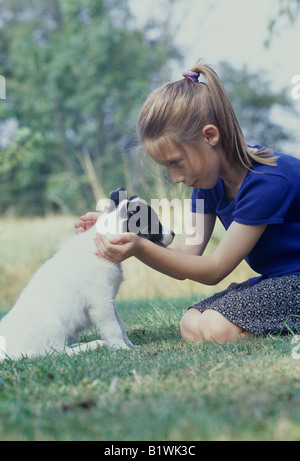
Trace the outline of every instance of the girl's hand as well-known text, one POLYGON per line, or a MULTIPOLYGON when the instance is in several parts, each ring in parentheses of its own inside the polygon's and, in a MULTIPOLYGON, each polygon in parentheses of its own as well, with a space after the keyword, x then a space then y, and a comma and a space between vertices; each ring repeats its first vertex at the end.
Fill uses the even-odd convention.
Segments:
POLYGON ((115 263, 119 263, 132 256, 136 256, 142 243, 142 238, 133 233, 126 233, 115 236, 109 239, 103 234, 99 234, 97 233, 94 239, 97 249, 95 253, 97 256, 105 259, 115 263))
POLYGON ((74 224, 76 230, 76 234, 87 231, 89 229, 94 226, 97 220, 101 214, 100 212, 87 212, 86 214, 80 217, 80 220, 76 221, 74 224))

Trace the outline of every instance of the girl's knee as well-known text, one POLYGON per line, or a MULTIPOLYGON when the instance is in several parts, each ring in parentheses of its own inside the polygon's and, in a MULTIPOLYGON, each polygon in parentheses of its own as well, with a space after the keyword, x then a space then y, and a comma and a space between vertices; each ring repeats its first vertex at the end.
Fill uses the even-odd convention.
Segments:
POLYGON ((205 340, 206 341, 224 344, 231 341, 237 340, 241 335, 244 330, 228 320, 216 311, 208 309, 201 313, 196 308, 191 308, 184 315, 180 323, 180 328, 181 334, 184 340, 197 341, 205 340))
POLYGON ((241 334, 244 330, 231 322, 218 312, 211 309, 206 309, 202 315, 200 329, 204 339, 208 341, 225 344, 231 341, 234 341, 240 338, 241 334))
POLYGON ((187 341, 189 340, 194 341, 199 341, 203 339, 200 334, 199 332, 199 328, 198 326, 200 318, 202 314, 196 309, 194 308, 190 308, 184 315, 181 320, 180 325, 180 330, 182 338, 187 341))

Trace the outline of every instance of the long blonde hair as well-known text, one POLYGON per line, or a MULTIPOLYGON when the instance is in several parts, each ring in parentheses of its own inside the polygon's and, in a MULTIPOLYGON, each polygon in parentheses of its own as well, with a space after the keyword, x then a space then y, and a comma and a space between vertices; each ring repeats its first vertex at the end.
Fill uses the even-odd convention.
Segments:
POLYGON ((200 74, 204 77, 205 82, 195 82, 185 77, 180 80, 166 84, 152 92, 146 100, 139 114, 137 125, 137 131, 141 145, 148 153, 162 151, 170 142, 183 148, 185 144, 193 145, 201 139, 203 127, 210 123, 219 128, 221 144, 230 162, 236 162, 249 169, 254 161, 272 166, 276 165, 276 157, 270 149, 260 150, 248 147, 236 116, 230 101, 226 94, 219 78, 215 71, 208 65, 196 65, 190 71, 200 74))

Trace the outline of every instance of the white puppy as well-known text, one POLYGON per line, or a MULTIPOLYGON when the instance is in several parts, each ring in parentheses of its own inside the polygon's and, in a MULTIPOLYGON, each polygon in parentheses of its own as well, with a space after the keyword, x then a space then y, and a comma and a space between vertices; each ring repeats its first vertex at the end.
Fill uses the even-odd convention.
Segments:
POLYGON ((122 187, 111 194, 111 206, 107 213, 101 217, 101 221, 89 230, 74 236, 63 245, 60 251, 42 265, 21 294, 14 307, 0 322, 0 361, 6 358, 17 359, 23 356, 38 356, 51 352, 60 352, 74 353, 83 350, 106 346, 110 348, 128 348, 133 346, 126 333, 125 327, 116 309, 115 298, 122 280, 121 265, 104 260, 95 255, 95 245, 93 239, 97 231, 111 231, 112 227, 116 233, 133 231, 133 222, 138 234, 166 246, 172 242, 174 235, 173 231, 163 228, 155 212, 137 196, 119 202, 119 194, 125 192, 122 187), (73 340, 79 332, 92 326, 96 327, 102 339, 66 347, 66 342, 73 340))

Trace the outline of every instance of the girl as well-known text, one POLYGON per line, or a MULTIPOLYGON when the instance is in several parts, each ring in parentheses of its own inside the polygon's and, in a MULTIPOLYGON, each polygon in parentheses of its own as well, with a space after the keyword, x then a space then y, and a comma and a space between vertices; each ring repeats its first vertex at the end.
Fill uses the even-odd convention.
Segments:
MULTIPOLYGON (((110 241, 103 235, 98 235, 95 241, 98 255, 114 262, 120 262, 129 257, 133 256, 155 269, 178 279, 190 279, 205 284, 214 285, 223 279, 245 258, 251 267, 262 276, 240 283, 231 284, 228 289, 196 304, 187 310, 180 323, 181 334, 184 339, 198 341, 205 340, 226 343, 237 339, 243 335, 295 331, 300 327, 300 159, 275 153, 258 145, 253 147, 247 145, 231 104, 225 93, 218 76, 208 65, 197 65, 190 71, 183 74, 184 78, 156 89, 146 100, 140 113, 137 126, 141 147, 158 163, 166 167, 173 181, 193 188, 191 198, 191 225, 197 212, 197 199, 204 199, 204 234, 197 244, 189 244, 190 233, 184 232, 176 248, 162 248, 132 233, 123 234, 110 241), (227 230, 216 250, 209 256, 202 256, 212 233, 217 216, 227 230), (199 82, 200 74, 205 81, 199 82)), ((89 219, 96 220, 96 215, 86 214, 76 226, 83 231, 89 219)))

